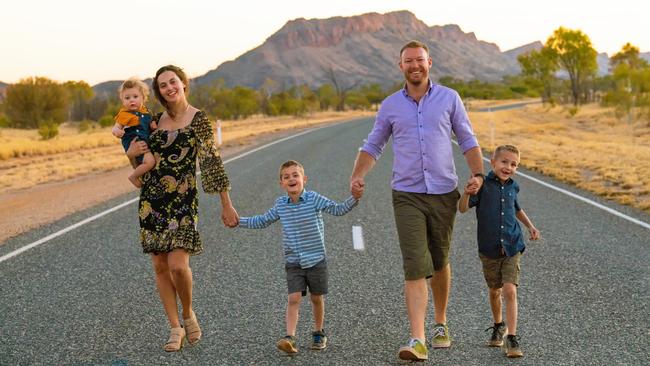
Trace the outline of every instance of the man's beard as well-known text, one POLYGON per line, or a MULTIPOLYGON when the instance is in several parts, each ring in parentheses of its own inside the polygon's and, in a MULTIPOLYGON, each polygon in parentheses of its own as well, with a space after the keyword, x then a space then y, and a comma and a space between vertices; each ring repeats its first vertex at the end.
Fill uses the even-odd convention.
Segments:
POLYGON ((406 80, 410 83, 416 86, 420 85, 428 80, 428 75, 427 71, 424 67, 420 67, 416 70, 407 70, 404 74, 406 80), (419 71, 421 76, 418 80, 414 80, 410 78, 410 73, 413 71, 419 71))

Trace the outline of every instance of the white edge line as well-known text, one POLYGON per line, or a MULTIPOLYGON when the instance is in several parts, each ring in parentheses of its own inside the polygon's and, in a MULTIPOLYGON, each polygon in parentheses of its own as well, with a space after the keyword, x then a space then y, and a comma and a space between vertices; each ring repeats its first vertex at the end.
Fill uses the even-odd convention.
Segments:
MULTIPOLYGON (((138 201, 139 197, 125 202, 76 223, 38 240, 13 251, 1 257, 0 262, 1 263, 28 250, 62 235, 77 228, 131 204, 138 201)), ((614 215, 646 228, 650 230, 650 224, 634 218, 596 202, 528 175, 524 173, 517 174, 526 178, 539 184, 594 206, 614 215)), ((279 139, 251 150, 224 161, 224 164, 226 164, 273 145, 334 125, 334 124, 307 130, 296 134, 279 139)), ((490 160, 484 157, 483 160, 489 162, 490 160)), ((458 145, 456 141, 453 142, 458 145)))
MULTIPOLYGON (((0 258, 0 263, 1 263, 26 251, 60 236, 79 227, 84 225, 133 203, 138 202, 139 197, 137 197, 122 203, 67 227, 13 251, 1 257, 0 258)), ((337 123, 314 128, 292 135, 283 138, 263 145, 224 161, 224 165, 253 153, 279 143, 325 128, 336 125, 337 123)))
MULTIPOLYGON (((601 209, 607 212, 616 216, 624 219, 641 226, 647 229, 650 229, 650 224, 627 215, 594 201, 564 189, 543 181, 539 179, 526 174, 517 171, 516 176, 522 176, 530 180, 546 187, 564 194, 586 203, 601 209)), ((483 157, 483 160, 489 163, 490 159, 483 157)), ((459 144, 455 141, 452 141, 457 145, 459 144)))

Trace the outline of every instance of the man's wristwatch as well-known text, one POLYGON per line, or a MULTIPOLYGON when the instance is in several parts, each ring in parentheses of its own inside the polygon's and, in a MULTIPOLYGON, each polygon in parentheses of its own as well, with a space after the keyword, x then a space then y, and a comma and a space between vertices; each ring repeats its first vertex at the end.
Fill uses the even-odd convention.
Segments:
POLYGON ((475 177, 480 177, 484 180, 482 181, 485 181, 485 176, 484 174, 479 172, 480 173, 476 173, 472 176, 475 177))

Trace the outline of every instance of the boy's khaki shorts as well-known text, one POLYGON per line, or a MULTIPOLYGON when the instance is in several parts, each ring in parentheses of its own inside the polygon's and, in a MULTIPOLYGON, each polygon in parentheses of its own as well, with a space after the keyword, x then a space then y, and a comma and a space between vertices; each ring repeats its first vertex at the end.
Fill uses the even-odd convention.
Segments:
POLYGON ((515 256, 509 257, 505 256, 500 258, 490 258, 479 253, 483 268, 484 277, 489 288, 502 288, 504 283, 511 283, 515 285, 519 285, 520 261, 521 253, 517 253, 515 256))
POLYGON ((434 271, 441 270, 449 261, 449 252, 457 205, 460 195, 458 191, 454 190, 448 193, 439 195, 404 192, 394 190, 392 196, 395 219, 403 261, 404 276, 406 280, 413 280, 432 277, 434 271))

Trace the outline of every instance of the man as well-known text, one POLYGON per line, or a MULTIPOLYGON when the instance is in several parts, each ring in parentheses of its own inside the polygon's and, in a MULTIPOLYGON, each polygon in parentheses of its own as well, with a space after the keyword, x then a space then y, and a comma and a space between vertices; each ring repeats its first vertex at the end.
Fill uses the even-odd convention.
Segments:
POLYGON ((482 154, 460 97, 454 90, 432 83, 429 79, 429 71, 432 65, 427 46, 419 41, 411 41, 404 46, 400 52, 399 66, 406 80, 404 88, 389 96, 382 102, 374 126, 356 159, 350 182, 350 191, 362 193, 364 189, 364 177, 374 166, 392 135, 394 156, 393 164, 392 197, 395 218, 402 256, 405 279, 405 297, 411 337, 407 345, 399 349, 398 358, 408 360, 424 360, 428 358, 424 326, 428 303, 428 279, 433 292, 435 324, 431 344, 432 348, 448 348, 451 344, 446 319, 446 311, 451 281, 451 272, 448 257, 459 194, 457 188, 458 178, 455 172, 451 137, 454 132, 472 175, 469 183, 476 193, 484 181, 482 154))

